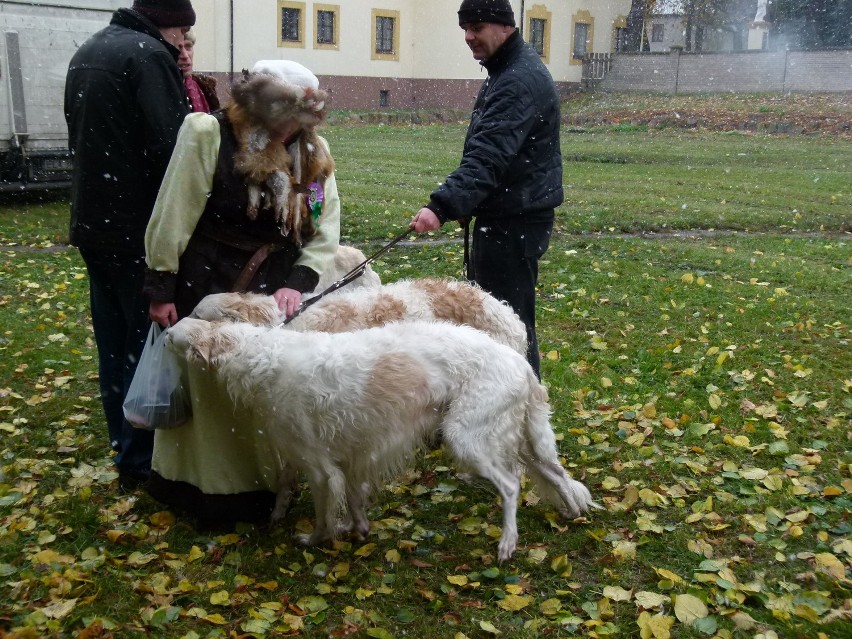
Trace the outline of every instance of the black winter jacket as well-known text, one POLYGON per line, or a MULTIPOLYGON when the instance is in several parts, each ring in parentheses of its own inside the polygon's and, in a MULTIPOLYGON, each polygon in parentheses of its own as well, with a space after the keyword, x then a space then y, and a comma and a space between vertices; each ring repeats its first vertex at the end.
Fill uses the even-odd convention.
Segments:
POLYGON ((65 115, 69 133, 69 146, 74 158, 74 172, 72 182, 70 240, 75 246, 97 252, 144 256, 144 233, 181 124, 189 110, 181 73, 177 65, 178 50, 165 41, 157 28, 143 16, 131 9, 120 9, 113 14, 110 24, 83 43, 70 61, 65 88, 65 115))
POLYGON ((489 73, 477 97, 466 137, 461 164, 430 197, 429 207, 442 222, 474 216, 482 218, 507 218, 523 215, 533 217, 539 212, 552 218, 551 211, 563 202, 562 163, 560 144, 560 103, 552 77, 534 50, 522 40, 517 30, 491 57, 482 63, 489 73))

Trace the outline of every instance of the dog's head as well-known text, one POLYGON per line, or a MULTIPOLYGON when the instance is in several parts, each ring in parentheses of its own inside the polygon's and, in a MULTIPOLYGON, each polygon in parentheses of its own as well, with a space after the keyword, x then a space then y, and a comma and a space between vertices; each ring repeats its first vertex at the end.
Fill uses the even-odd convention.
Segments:
POLYGON ((235 350, 238 342, 237 336, 232 329, 231 325, 220 323, 213 323, 203 320, 191 318, 184 318, 167 330, 166 345, 180 357, 190 363, 200 363, 205 366, 214 368, 223 358, 235 350))
POLYGON ((247 293, 219 293, 206 296, 198 304, 188 317, 212 322, 220 321, 231 322, 245 322, 259 326, 270 326, 276 323, 280 314, 275 300, 272 296, 247 293))

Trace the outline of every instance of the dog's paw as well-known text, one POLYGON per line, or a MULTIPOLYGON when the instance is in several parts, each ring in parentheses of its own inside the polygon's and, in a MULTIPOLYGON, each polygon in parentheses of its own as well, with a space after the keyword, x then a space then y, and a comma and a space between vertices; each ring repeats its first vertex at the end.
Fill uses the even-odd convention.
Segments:
POLYGON ((498 548, 498 562, 502 563, 511 559, 515 551, 515 546, 508 547, 504 547, 504 543, 503 545, 502 542, 498 548))
POLYGON ((296 534, 295 537, 296 542, 302 545, 307 546, 313 546, 316 544, 312 540, 312 535, 308 534, 296 534))
POLYGON ((271 515, 271 521, 275 523, 279 522, 286 517, 294 500, 294 491, 290 490, 282 490, 277 495, 274 508, 271 515))
POLYGON ((370 525, 368 521, 359 523, 357 524, 350 520, 340 523, 335 529, 335 538, 344 538, 350 536, 354 537, 360 541, 366 540, 370 530, 370 525))
POLYGON ((518 538, 517 533, 510 533, 508 534, 504 531, 503 537, 501 537, 498 547, 498 561, 502 563, 511 559, 516 549, 517 541, 518 538))
POLYGON ((277 504, 271 513, 270 520, 272 524, 277 524, 284 520, 289 511, 289 504, 282 507, 277 504))
POLYGON ((298 534, 294 536, 298 544, 314 547, 331 544, 335 538, 325 533, 315 531, 310 534, 298 534))
POLYGON ((361 523, 354 528, 354 533, 362 540, 366 539, 369 534, 370 530, 370 523, 367 521, 361 523))

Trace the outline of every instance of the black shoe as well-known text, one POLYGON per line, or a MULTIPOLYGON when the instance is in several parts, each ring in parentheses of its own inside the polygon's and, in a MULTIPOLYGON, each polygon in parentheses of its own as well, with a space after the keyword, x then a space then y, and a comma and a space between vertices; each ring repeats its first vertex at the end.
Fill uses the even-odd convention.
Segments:
POLYGON ((120 468, 118 481, 120 493, 131 493, 146 485, 150 477, 150 470, 138 469, 126 469, 120 468))

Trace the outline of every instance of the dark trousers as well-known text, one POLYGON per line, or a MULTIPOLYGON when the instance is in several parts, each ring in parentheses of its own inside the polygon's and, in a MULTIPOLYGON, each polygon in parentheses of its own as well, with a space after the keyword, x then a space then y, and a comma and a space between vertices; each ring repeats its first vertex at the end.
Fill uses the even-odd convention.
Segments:
POLYGON ((473 228, 468 278, 495 297, 508 303, 518 315, 526 326, 528 342, 527 358, 536 375, 540 377, 540 357, 535 327, 535 291, 538 275, 538 262, 548 248, 553 225, 552 219, 544 221, 530 221, 519 215, 518 218, 493 220, 476 218, 473 228))
POLYGON ((130 472, 149 471, 151 464, 154 432, 136 429, 124 418, 122 405, 140 357, 149 328, 148 304, 142 292, 145 264, 142 258, 101 254, 80 249, 89 274, 91 315, 98 352, 100 393, 109 433, 111 447, 117 454, 115 462, 119 469, 130 472))

